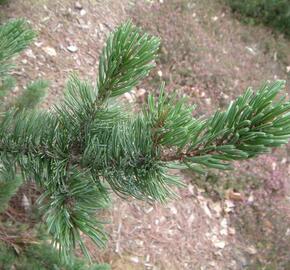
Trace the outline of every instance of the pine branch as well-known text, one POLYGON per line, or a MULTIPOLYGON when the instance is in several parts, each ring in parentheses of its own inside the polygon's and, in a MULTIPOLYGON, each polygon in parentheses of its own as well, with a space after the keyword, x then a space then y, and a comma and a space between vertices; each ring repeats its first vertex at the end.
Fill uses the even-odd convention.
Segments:
POLYGON ((290 102, 285 101, 285 95, 277 103, 273 100, 285 86, 285 81, 277 81, 273 83, 266 83, 255 95, 250 88, 246 91, 244 95, 233 101, 225 112, 217 111, 214 116, 202 121, 190 120, 188 108, 182 112, 186 115, 178 115, 177 109, 170 104, 159 106, 159 110, 164 118, 165 112, 174 116, 171 120, 167 115, 162 126, 158 131, 161 135, 160 143, 168 147, 176 145, 178 148, 177 152, 163 154, 162 160, 167 161, 179 161, 184 163, 191 168, 196 168, 199 172, 202 167, 207 167, 221 169, 231 169, 229 161, 234 160, 239 160, 251 158, 270 151, 270 147, 277 147, 287 143, 290 137, 290 102), (169 122, 173 124, 170 128, 166 127, 169 122), (169 113, 167 107, 172 107, 169 113), (168 128, 167 132, 163 131, 168 128), (189 130, 193 127, 194 130, 189 130))
POLYGON ((17 97, 17 100, 16 100, 14 105, 17 109, 22 110, 26 108, 27 109, 32 109, 36 107, 41 101, 44 97, 46 93, 46 89, 47 89, 49 85, 47 81, 43 80, 37 80, 33 82, 28 84, 21 95, 17 97))
MULTIPOLYGON (((22 181, 20 177, 15 175, 15 168, 13 164, 9 163, 8 163, 0 169, 0 213, 4 211, 6 208, 11 198, 15 194, 22 183, 22 181)), ((4 162, 3 158, 1 162, 4 162)))
POLYGON ((154 61, 160 42, 158 38, 141 33, 141 30, 134 26, 130 21, 125 24, 120 26, 115 32, 110 35, 101 55, 99 61, 98 91, 100 99, 117 96, 129 91, 140 82, 139 81, 145 77, 154 66, 154 61))
POLYGON ((117 29, 110 37, 100 59, 97 87, 86 81, 81 81, 75 74, 70 77, 63 103, 50 111, 10 110, 3 115, 0 125, 0 159, 5 169, 9 169, 8 164, 15 164, 15 168, 21 171, 26 179, 34 179, 44 192, 39 200, 49 232, 65 259, 79 243, 84 253, 89 255, 81 238, 81 232, 87 235, 99 246, 103 246, 106 239, 102 226, 95 214, 108 205, 110 190, 125 198, 129 196, 148 201, 157 200, 163 202, 168 198, 175 196, 172 187, 181 186, 181 181, 169 175, 168 168, 172 166, 186 166, 200 172, 208 168, 229 169, 231 161, 250 158, 266 152, 271 148, 287 143, 290 136, 290 104, 285 98, 275 101, 278 94, 284 87, 284 82, 268 83, 255 94, 251 89, 231 103, 226 111, 217 113, 208 119, 196 119, 192 117, 193 107, 187 106, 185 101, 166 97, 163 85, 157 100, 150 95, 147 106, 141 113, 131 116, 112 102, 112 98, 131 90, 151 69, 159 43, 158 39, 144 34, 130 23, 126 23, 117 29))
POLYGON ((14 56, 24 50, 31 42, 35 38, 35 34, 32 30, 27 27, 27 23, 23 20, 11 20, 11 21, 1 26, 0 27, 0 77, 4 77, 11 68, 11 64, 9 64, 9 60, 14 56))
POLYGON ((5 110, 6 105, 4 101, 4 99, 12 88, 15 86, 16 82, 16 80, 11 76, 8 75, 0 79, 0 104, 1 112, 4 108, 5 110))

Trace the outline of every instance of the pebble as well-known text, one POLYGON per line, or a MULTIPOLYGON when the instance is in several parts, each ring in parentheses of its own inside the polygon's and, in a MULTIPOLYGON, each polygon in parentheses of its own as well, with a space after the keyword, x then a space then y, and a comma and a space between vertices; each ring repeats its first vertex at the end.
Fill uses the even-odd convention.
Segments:
POLYGON ((226 245, 225 241, 215 240, 213 242, 214 247, 221 249, 224 249, 226 245))
POLYGON ((252 55, 256 55, 256 52, 253 48, 249 47, 245 47, 247 51, 251 53, 252 55))
POLYGON ((83 9, 83 7, 80 2, 77 1, 77 3, 76 1, 74 6, 76 10, 77 9, 79 10, 83 9))
POLYGON ((29 58, 36 59, 36 57, 32 50, 31 49, 27 49, 25 52, 25 53, 29 58))
POLYGON ((135 256, 132 256, 130 259, 131 262, 138 264, 139 262, 139 258, 135 256))
POLYGON ((67 49, 69 52, 74 53, 78 51, 78 47, 74 45, 69 45, 67 48, 67 49))
POLYGON ((44 47, 43 49, 47 55, 54 57, 57 55, 56 50, 54 48, 50 47, 44 47))
POLYGON ((235 235, 236 233, 236 232, 235 228, 231 227, 228 228, 228 233, 231 235, 235 235))
POLYGON ((87 10, 81 9, 80 14, 82 16, 86 15, 87 12, 85 11, 87 10))
POLYGON ((206 104, 209 105, 211 104, 211 98, 206 98, 205 101, 206 104))
POLYGON ((37 47, 41 47, 43 43, 41 42, 34 42, 35 46, 37 47))

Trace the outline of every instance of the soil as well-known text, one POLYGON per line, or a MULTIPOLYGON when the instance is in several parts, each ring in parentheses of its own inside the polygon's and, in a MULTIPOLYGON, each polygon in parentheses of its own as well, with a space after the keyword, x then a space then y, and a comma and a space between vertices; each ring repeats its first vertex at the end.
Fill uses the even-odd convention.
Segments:
MULTIPOLYGON (((50 89, 42 107, 47 108, 61 101, 67 78, 71 72, 77 72, 84 78, 95 81, 99 55, 108 34, 119 24, 129 18, 149 32, 161 36, 162 42, 157 68, 151 73, 149 79, 136 88, 133 93, 124 97, 125 102, 136 104, 143 101, 149 91, 157 91, 160 81, 165 81, 169 92, 176 92, 178 96, 187 96, 190 102, 198 105, 195 114, 209 115, 219 107, 223 108, 249 86, 258 87, 266 80, 281 79, 289 79, 290 51, 290 42, 283 37, 262 26, 250 26, 241 24, 221 1, 174 0, 144 1, 117 0, 91 1, 24 0, 22 1, 10 0, 8 4, 0 8, 0 16, 5 19, 22 17, 29 20, 38 33, 37 39, 17 60, 17 69, 13 72, 19 83, 12 93, 16 96, 27 83, 40 77, 50 81, 50 89)), ((113 206, 106 215, 110 223, 106 226, 110 237, 107 250, 102 251, 97 249, 88 241, 94 260, 111 264, 113 270, 164 269, 191 269, 288 269, 290 259, 285 252, 290 246, 288 227, 289 201, 290 188, 287 182, 290 172, 289 146, 276 150, 253 161, 238 163, 234 171, 229 173, 210 172, 204 178, 188 172, 173 172, 182 176, 189 187, 178 191, 180 198, 165 205, 151 205, 134 200, 126 201, 113 197, 113 206)))

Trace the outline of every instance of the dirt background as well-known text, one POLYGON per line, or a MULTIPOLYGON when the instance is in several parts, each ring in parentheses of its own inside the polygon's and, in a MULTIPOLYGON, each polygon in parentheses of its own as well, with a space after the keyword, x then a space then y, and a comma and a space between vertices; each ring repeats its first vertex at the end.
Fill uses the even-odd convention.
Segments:
MULTIPOLYGON (((145 82, 138 86, 133 92, 122 97, 124 103, 130 103, 132 107, 143 102, 148 92, 156 91, 161 81, 166 81, 167 91, 176 92, 178 96, 189 96, 189 102, 197 104, 196 115, 204 114, 208 115, 219 107, 223 108, 249 86, 257 87, 267 80, 280 79, 290 79, 290 42, 282 36, 262 26, 250 26, 241 24, 221 0, 161 0, 157 1, 133 0, 74 1, 40 0, 10 0, 6 6, 0 7, 0 20, 20 17, 28 19, 34 29, 39 33, 34 43, 17 60, 17 69, 13 72, 19 83, 13 90, 13 95, 19 94, 27 83, 38 78, 50 80, 50 88, 41 108, 48 108, 61 101, 66 80, 70 72, 78 72, 82 77, 95 81, 99 54, 109 32, 129 18, 150 33, 160 36, 162 41, 157 67, 145 82)), ((88 242, 94 260, 111 264, 113 270, 128 270, 151 269, 157 270, 194 269, 290 269, 289 189, 290 161, 290 146, 273 150, 272 155, 265 155, 256 160, 239 163, 234 171, 223 173, 212 171, 203 177, 187 172, 175 172, 183 177, 189 187, 178 191, 180 198, 165 205, 150 205, 135 200, 125 201, 114 197, 112 207, 106 215, 109 222, 107 228, 110 238, 107 249, 103 251, 97 249, 88 242)))

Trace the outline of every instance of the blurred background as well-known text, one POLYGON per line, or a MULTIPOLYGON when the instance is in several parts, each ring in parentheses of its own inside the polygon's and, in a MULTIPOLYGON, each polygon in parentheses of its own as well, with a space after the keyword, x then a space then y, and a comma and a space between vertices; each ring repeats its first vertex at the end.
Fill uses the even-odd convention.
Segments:
MULTIPOLYGON (((129 19, 149 33, 159 36, 162 42, 156 67, 147 79, 129 94, 125 94, 121 100, 137 111, 150 92, 157 91, 161 82, 165 81, 167 91, 174 93, 179 97, 188 97, 188 104, 197 104, 196 115, 209 115, 218 108, 223 108, 250 86, 257 88, 267 80, 281 79, 290 80, 290 0, 98 0, 84 1, 58 0, 0 0, 0 24, 12 18, 25 18, 37 33, 37 37, 27 49, 14 59, 16 66, 11 73, 14 82, 5 86, 12 90, 2 99, 5 105, 22 95, 29 83, 41 79, 40 88, 48 90, 28 99, 40 101, 38 107, 49 108, 61 100, 66 80, 70 72, 77 71, 83 78, 96 81, 98 57, 109 33, 119 24, 129 19)), ((92 245, 90 250, 96 263, 108 265, 96 265, 91 268, 76 255, 74 266, 68 266, 61 263, 53 250, 47 245, 49 241, 37 223, 37 209, 33 206, 37 195, 32 186, 22 186, 10 202, 8 207, 0 216, 0 269, 98 269, 128 270, 151 269, 158 270, 249 269, 286 270, 290 268, 290 144, 258 159, 237 163, 234 171, 223 173, 213 170, 203 177, 188 171, 174 172, 183 175, 187 188, 178 191, 180 198, 165 205, 150 205, 133 200, 128 202, 114 197, 113 206, 104 215, 108 221, 106 227, 110 237, 107 249, 101 251, 92 245), (8 228, 13 228, 14 239, 9 238, 8 228)))

